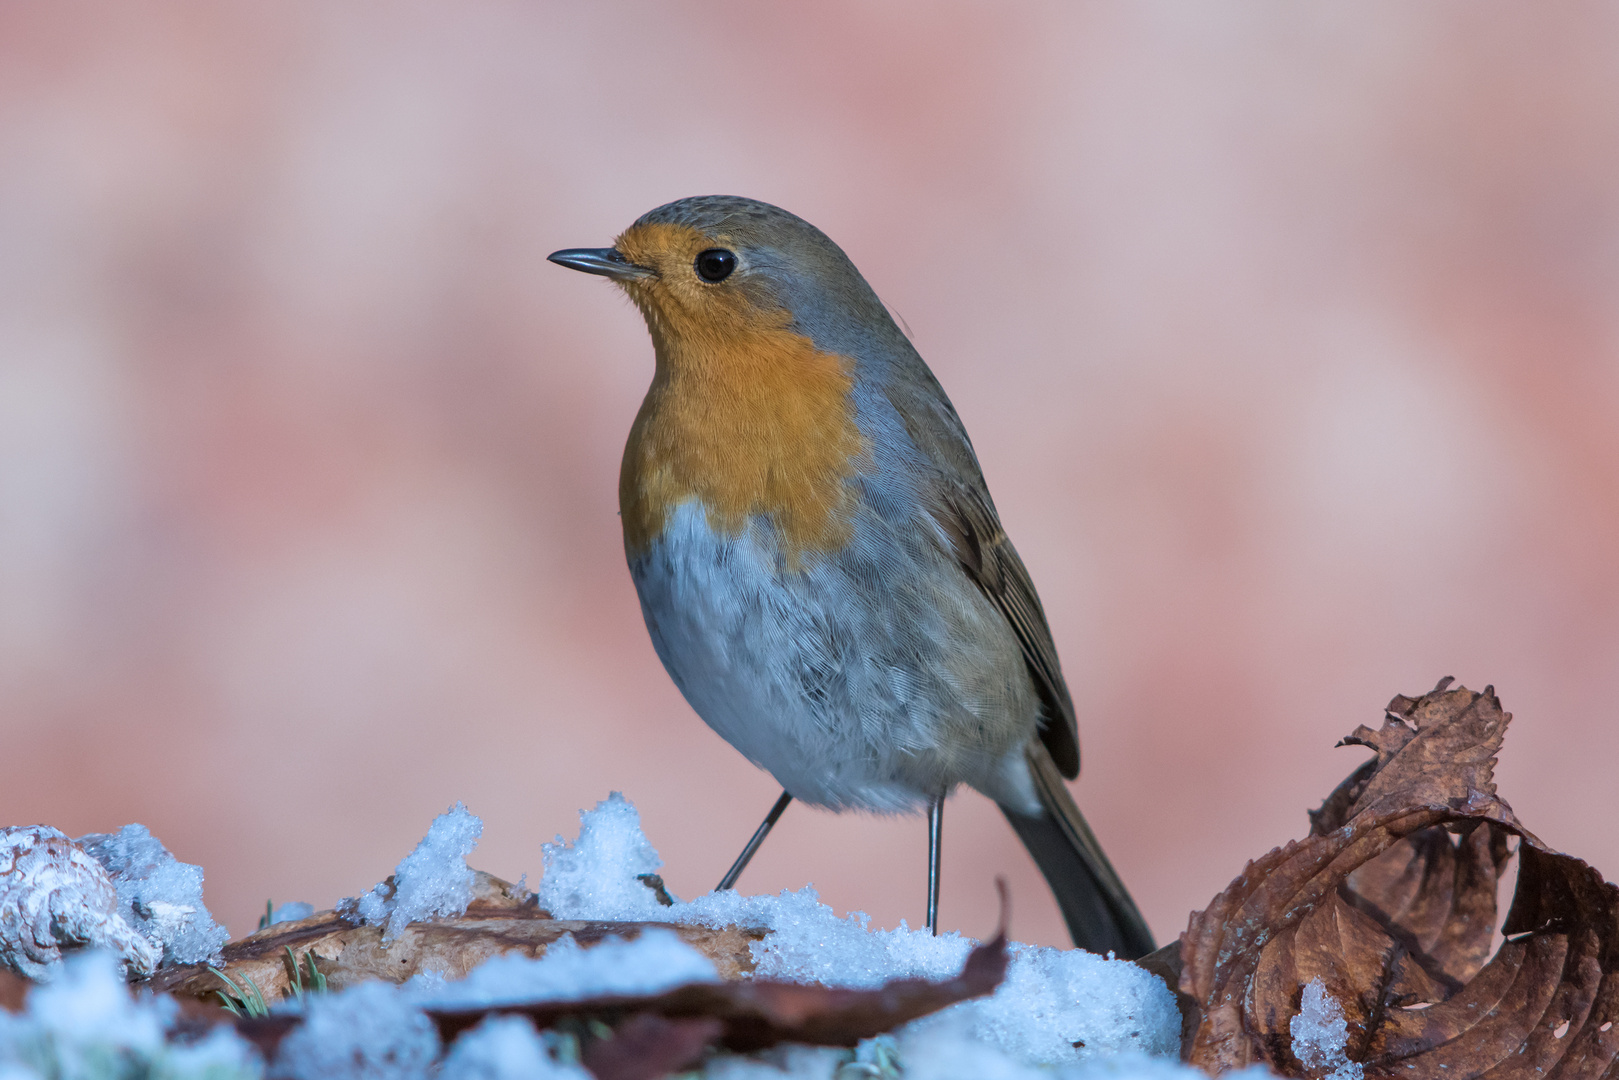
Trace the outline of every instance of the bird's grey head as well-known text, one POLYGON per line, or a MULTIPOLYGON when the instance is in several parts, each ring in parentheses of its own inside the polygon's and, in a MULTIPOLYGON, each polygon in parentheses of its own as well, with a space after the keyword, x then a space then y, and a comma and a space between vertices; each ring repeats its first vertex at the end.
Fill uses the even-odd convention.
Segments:
POLYGON ((842 250, 814 225, 778 207, 749 198, 717 195, 680 199, 643 214, 609 249, 571 249, 553 254, 554 262, 617 279, 653 319, 675 313, 697 316, 704 307, 715 308, 726 292, 761 312, 786 312, 792 328, 812 339, 821 350, 857 357, 868 356, 903 339, 878 297, 842 250))

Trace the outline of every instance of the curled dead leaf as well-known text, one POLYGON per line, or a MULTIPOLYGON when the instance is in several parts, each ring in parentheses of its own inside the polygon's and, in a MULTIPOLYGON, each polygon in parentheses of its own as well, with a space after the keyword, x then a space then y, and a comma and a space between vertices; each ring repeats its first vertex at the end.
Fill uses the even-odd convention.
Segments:
POLYGON ((1371 1077, 1463 1079, 1489 1072, 1493 1080, 1543 1080, 1550 1076, 1601 1076, 1613 1070, 1619 1046, 1612 1024, 1619 1012, 1619 891, 1580 860, 1551 850, 1521 824, 1496 792, 1491 773, 1509 719, 1490 687, 1481 695, 1443 681, 1430 695, 1394 698, 1378 731, 1363 726, 1343 742, 1367 746, 1377 754, 1336 789, 1312 816, 1311 835, 1257 859, 1191 923, 1181 940, 1179 982, 1183 1004, 1190 1007, 1183 1057, 1213 1074, 1259 1062, 1288 1076, 1317 1076, 1294 1056, 1291 1028, 1305 986, 1317 979, 1342 1010, 1349 1031, 1344 1056, 1371 1077), (1496 894, 1513 835, 1519 838, 1520 873, 1502 948, 1486 962, 1496 916, 1496 894))

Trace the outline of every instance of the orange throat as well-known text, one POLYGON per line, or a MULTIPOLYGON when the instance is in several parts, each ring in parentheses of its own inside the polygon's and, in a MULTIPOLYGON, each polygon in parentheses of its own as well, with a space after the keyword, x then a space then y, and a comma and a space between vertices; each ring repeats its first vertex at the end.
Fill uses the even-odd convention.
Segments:
POLYGON ((807 555, 838 550, 851 539, 853 492, 848 482, 864 455, 864 443, 855 421, 849 359, 817 350, 811 340, 786 328, 786 314, 765 324, 751 311, 747 324, 682 326, 690 312, 673 311, 631 291, 646 315, 656 350, 656 374, 629 435, 622 464, 619 495, 626 550, 631 557, 643 552, 662 534, 673 510, 693 499, 705 510, 709 527, 718 534, 740 535, 756 515, 771 522, 787 567, 796 568, 807 555))

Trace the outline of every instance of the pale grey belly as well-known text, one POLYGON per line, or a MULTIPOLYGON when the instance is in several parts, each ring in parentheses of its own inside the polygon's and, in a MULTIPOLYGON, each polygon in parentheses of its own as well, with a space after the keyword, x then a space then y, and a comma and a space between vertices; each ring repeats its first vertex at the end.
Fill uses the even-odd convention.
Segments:
POLYGON ((779 566, 768 525, 760 522, 738 537, 715 534, 698 504, 689 502, 674 510, 661 538, 629 564, 654 647, 682 693, 705 722, 751 760, 770 771, 795 798, 815 804, 886 811, 913 810, 962 781, 1026 813, 1037 804, 1023 764, 1022 746, 1037 733, 1038 699, 1011 628, 930 538, 865 530, 862 542, 832 556, 813 557, 799 570, 779 566))

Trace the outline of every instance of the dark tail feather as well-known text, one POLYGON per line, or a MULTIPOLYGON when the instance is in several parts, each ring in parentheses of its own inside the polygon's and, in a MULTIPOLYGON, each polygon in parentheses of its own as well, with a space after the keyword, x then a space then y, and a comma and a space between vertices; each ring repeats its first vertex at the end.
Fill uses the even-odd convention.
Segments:
POLYGON ((1045 876, 1057 899, 1076 947, 1098 953, 1114 952, 1119 958, 1136 959, 1153 951, 1155 947, 1150 931, 1070 795, 1050 755, 1037 739, 1029 743, 1028 762, 1045 814, 1035 819, 1001 807, 1003 812, 1045 876))

